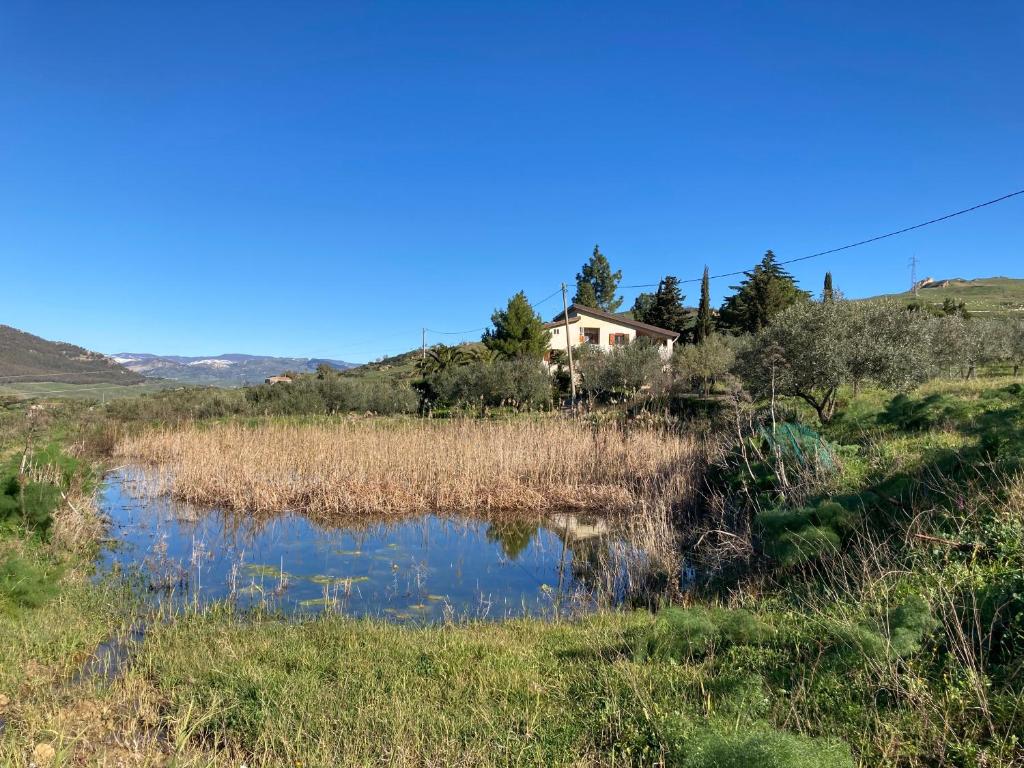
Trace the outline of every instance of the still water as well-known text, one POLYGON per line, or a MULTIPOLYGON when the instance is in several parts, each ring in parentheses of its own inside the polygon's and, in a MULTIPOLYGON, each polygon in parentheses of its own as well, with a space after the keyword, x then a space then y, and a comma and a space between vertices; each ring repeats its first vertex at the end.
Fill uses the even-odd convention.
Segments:
POLYGON ((100 571, 128 574, 152 600, 177 606, 207 604, 212 601, 229 601, 241 609, 259 606, 292 614, 332 611, 355 616, 373 616, 409 622, 470 618, 499 618, 585 611, 597 605, 599 595, 615 595, 623 575, 615 564, 616 544, 603 521, 562 514, 533 522, 488 521, 480 518, 423 515, 394 521, 324 527, 294 513, 256 522, 252 517, 213 508, 198 508, 138 492, 132 473, 109 474, 101 494, 101 509, 110 519, 110 541, 101 554, 100 571))

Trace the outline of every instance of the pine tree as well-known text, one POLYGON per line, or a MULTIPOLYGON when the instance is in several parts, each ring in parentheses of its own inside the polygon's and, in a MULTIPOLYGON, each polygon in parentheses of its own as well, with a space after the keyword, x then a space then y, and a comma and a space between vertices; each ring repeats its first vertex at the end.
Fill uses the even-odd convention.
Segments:
POLYGON ((572 299, 573 303, 600 309, 610 312, 616 312, 622 304, 623 299, 615 295, 622 276, 621 270, 613 273, 606 257, 600 252, 599 247, 595 245, 592 256, 576 276, 576 292, 572 299))
POLYGON ((822 300, 825 302, 830 302, 834 300, 833 283, 832 276, 830 271, 825 273, 822 295, 822 300))
POLYGON ((650 323, 649 317, 648 317, 655 300, 655 293, 643 292, 637 296, 631 309, 631 313, 634 319, 641 322, 650 323))
POLYGON ((544 327, 543 320, 538 316, 529 303, 524 292, 520 291, 509 299, 506 310, 495 310, 491 318, 494 329, 485 331, 482 340, 486 347, 502 358, 510 359, 523 357, 540 359, 548 347, 548 334, 544 327))
POLYGON ((773 317, 796 302, 809 298, 810 294, 798 288, 793 277, 779 265, 773 252, 768 250, 759 264, 750 271, 744 272, 745 278, 738 286, 730 286, 736 292, 725 299, 720 312, 720 321, 723 326, 737 333, 756 332, 769 324, 773 317))
POLYGON ((713 331, 713 322, 710 303, 709 270, 705 265, 702 280, 700 302, 698 308, 695 325, 693 332, 693 342, 699 344, 711 335, 713 331))
POLYGON ((667 276, 660 281, 659 286, 654 295, 654 300, 643 322, 680 333, 686 328, 687 315, 683 305, 684 297, 679 288, 679 280, 673 276, 667 276))

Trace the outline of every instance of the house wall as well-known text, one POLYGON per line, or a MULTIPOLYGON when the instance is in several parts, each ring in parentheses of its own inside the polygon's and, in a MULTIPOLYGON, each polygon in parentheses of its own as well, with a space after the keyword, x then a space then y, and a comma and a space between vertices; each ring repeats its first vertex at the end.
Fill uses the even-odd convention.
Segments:
MULTIPOLYGON (((597 328, 599 332, 599 342, 598 347, 603 351, 609 351, 611 347, 609 340, 611 334, 616 333, 625 334, 631 343, 637 336, 636 329, 615 323, 605 319, 579 314, 576 322, 569 322, 569 337, 573 347, 577 347, 584 343, 583 328, 597 328)), ((564 351, 566 347, 566 329, 563 324, 555 328, 549 329, 548 344, 548 349, 564 351)), ((668 358, 672 356, 673 342, 669 341, 661 350, 663 357, 668 358)))

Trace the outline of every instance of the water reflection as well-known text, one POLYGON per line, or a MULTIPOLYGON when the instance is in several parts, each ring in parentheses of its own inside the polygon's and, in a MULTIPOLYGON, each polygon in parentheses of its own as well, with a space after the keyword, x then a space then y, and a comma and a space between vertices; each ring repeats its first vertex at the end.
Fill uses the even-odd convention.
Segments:
POLYGON ((334 610, 355 616, 374 615, 401 621, 434 621, 444 618, 499 618, 522 615, 545 615, 593 609, 600 595, 615 595, 625 574, 613 555, 618 544, 605 521, 561 514, 542 521, 485 520, 425 515, 390 522, 359 520, 324 527, 300 515, 288 514, 261 520, 216 509, 202 509, 144 495, 126 474, 111 474, 103 488, 102 508, 111 519, 114 543, 101 553, 101 571, 133 573, 155 601, 180 605, 229 600, 242 609, 259 606, 290 613, 334 610))

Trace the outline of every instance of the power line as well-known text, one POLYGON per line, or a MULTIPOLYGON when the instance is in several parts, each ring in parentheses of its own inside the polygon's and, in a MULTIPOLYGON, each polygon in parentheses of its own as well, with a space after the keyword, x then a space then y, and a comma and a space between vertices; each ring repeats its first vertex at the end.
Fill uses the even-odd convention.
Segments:
MULTIPOLYGON (((899 235, 975 211, 979 209, 999 203, 1014 197, 1024 194, 1024 188, 994 199, 914 225, 838 247, 808 255, 778 262, 781 265, 789 264, 808 260, 850 249, 899 235)), ((746 274, 747 269, 733 272, 711 275, 709 279, 716 279, 746 274)), ((634 288, 657 287, 658 283, 621 286, 625 288, 634 288)), ((680 283, 694 283, 701 282, 702 278, 679 280, 680 283)))
MULTIPOLYGON (((486 331, 491 326, 485 326, 478 328, 468 329, 460 331, 442 331, 429 328, 424 328, 425 331, 436 335, 457 336, 486 331)), ((562 288, 560 287, 544 298, 530 305, 532 309, 536 310, 536 308, 550 300, 561 293, 562 288)))
POLYGON ((461 331, 441 331, 428 328, 424 328, 427 332, 439 335, 463 335, 477 332, 481 332, 487 329, 487 327, 481 327, 479 328, 469 329, 461 331))
POLYGON ((549 295, 543 299, 532 304, 531 303, 531 308, 535 309, 542 304, 543 304, 558 295, 563 291, 561 286, 549 295))

